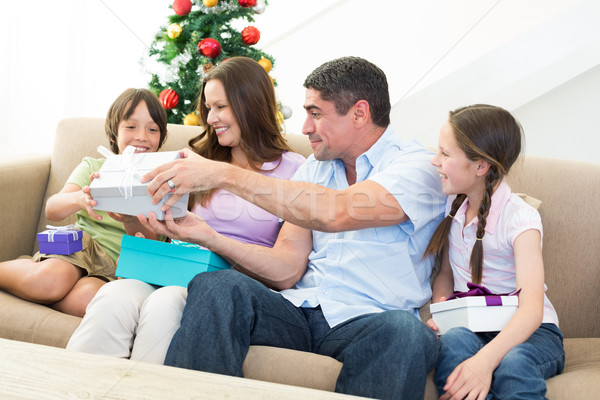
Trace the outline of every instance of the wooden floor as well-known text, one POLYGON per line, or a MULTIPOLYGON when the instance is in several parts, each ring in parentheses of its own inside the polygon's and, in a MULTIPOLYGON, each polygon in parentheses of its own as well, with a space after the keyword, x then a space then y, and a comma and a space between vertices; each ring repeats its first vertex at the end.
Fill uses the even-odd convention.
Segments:
POLYGON ((292 399, 350 399, 355 397, 316 390, 201 372, 134 361, 68 351, 63 349, 3 339, 0 339, 0 399, 120 399, 124 400, 147 399, 275 399, 279 400, 292 399))

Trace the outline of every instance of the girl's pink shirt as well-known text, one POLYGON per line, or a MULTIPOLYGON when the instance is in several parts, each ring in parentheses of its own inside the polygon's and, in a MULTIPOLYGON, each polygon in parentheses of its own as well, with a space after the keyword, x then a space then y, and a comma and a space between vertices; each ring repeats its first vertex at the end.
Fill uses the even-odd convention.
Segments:
MULTIPOLYGON (((516 290, 516 275, 515 258, 513 245, 516 238, 526 230, 535 229, 543 236, 542 224, 539 213, 518 196, 512 193, 507 183, 503 180, 492 196, 492 203, 486 222, 485 233, 483 240, 484 265, 481 284, 494 293, 508 293, 516 290)), ((457 211, 452 223, 449 241, 450 245, 449 257, 454 277, 454 290, 461 291, 468 291, 466 283, 471 281, 469 262, 472 250, 476 237, 478 218, 476 217, 465 226, 465 215, 468 203, 468 198, 457 211)), ((558 315, 548 298, 544 293, 544 302, 543 323, 553 323, 558 325, 558 315)), ((447 216, 455 196, 449 196, 447 203, 447 216)), ((548 287, 544 286, 545 292, 548 287)))

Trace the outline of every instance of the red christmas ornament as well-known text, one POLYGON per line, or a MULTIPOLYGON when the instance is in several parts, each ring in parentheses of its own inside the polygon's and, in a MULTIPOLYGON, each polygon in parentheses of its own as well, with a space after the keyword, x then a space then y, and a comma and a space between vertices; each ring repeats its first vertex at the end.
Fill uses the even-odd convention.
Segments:
POLYGON ((163 106, 166 110, 169 110, 177 106, 179 100, 179 96, 175 90, 169 88, 161 91, 159 95, 159 99, 163 106))
POLYGON ((242 7, 246 8, 255 6, 257 2, 257 0, 238 0, 239 5, 242 7))
POLYGON ((180 16, 185 16, 189 14, 191 10, 192 6, 192 4, 191 0, 174 0, 173 5, 172 3, 172 8, 175 13, 180 16))
POLYGON ((202 40, 198 43, 198 50, 205 56, 210 58, 214 58, 218 56, 221 51, 221 47, 220 43, 216 40, 211 38, 207 38, 202 40))
POLYGON ((257 28, 252 26, 248 26, 242 30, 241 35, 243 42, 248 45, 253 45, 257 43, 259 41, 260 37, 260 32, 257 28))

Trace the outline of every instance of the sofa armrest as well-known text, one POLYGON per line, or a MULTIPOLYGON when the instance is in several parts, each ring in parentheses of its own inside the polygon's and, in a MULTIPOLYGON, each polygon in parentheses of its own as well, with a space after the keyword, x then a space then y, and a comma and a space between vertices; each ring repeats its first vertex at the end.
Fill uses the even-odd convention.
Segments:
POLYGON ((35 236, 42 207, 50 170, 50 155, 29 155, 17 158, 10 158, 0 161, 0 211, 0 244, 0 261, 16 258, 21 255, 31 255, 35 244, 35 236))

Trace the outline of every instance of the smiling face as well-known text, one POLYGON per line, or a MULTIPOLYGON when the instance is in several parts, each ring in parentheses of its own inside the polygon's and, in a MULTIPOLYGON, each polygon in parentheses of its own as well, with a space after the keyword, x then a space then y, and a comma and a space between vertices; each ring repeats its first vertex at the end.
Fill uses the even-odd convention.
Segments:
POLYGON ((119 150, 121 154, 128 145, 136 147, 136 153, 149 152, 154 152, 158 150, 161 136, 158 124, 152 119, 145 101, 141 101, 127 120, 120 121, 118 126, 117 143, 119 150))
POLYGON ((353 130, 352 119, 349 111, 345 116, 338 115, 335 105, 332 101, 326 101, 321 98, 320 93, 316 90, 310 88, 306 90, 306 95, 304 107, 306 111, 307 116, 302 129, 302 133, 308 136, 315 158, 321 161, 339 158, 343 161, 348 160, 355 160, 357 155, 352 151, 353 147, 353 143, 350 136, 353 130))
POLYGON ((440 133, 438 151, 431 162, 437 169, 441 177, 443 189, 444 193, 448 195, 455 194, 466 194, 468 195, 480 192, 483 185, 481 174, 477 172, 482 161, 473 161, 468 159, 465 153, 457 144, 455 135, 450 125, 447 121, 442 127, 440 133))
POLYGON ((241 139, 241 130, 237 121, 233 114, 232 109, 227 99, 225 89, 221 81, 217 79, 212 79, 205 84, 204 91, 205 105, 207 112, 207 123, 212 126, 218 139, 219 145, 234 148, 239 146, 241 139))

